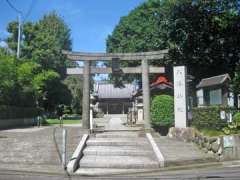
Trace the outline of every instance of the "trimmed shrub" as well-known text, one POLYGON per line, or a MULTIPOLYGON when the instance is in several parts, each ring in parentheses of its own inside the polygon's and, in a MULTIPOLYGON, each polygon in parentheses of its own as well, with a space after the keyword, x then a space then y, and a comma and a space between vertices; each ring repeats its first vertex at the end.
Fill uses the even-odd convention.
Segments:
POLYGON ((0 119, 10 119, 27 118, 32 118, 42 114, 43 112, 43 110, 39 108, 29 107, 22 107, 6 106, 0 106, 0 119))
POLYGON ((226 114, 232 113, 233 116, 236 111, 236 109, 235 108, 219 106, 207 106, 209 107, 205 107, 193 108, 192 113, 193 118, 192 125, 199 129, 204 128, 222 129, 224 127, 228 124, 226 118, 225 120, 221 119, 220 115, 221 111, 225 111, 225 115, 226 114))
POLYGON ((161 95, 154 97, 151 104, 151 109, 152 125, 155 127, 159 127, 163 126, 168 127, 173 126, 174 122, 174 100, 172 96, 166 95, 161 95))

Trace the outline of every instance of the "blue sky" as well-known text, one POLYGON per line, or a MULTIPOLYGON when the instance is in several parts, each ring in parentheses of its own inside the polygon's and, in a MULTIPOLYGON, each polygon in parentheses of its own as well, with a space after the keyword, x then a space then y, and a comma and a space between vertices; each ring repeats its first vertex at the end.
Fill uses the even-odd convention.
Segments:
MULTIPOLYGON (((126 15, 133 9, 140 4, 147 0, 9 0, 14 6, 20 10, 25 14, 29 11, 29 7, 33 4, 30 14, 27 18, 27 21, 36 21, 42 17, 46 13, 50 12, 54 10, 65 20, 66 24, 70 27, 72 36, 73 46, 73 51, 96 52, 105 52, 106 47, 105 47, 107 35, 111 34, 115 26, 119 21, 121 17, 126 15)), ((17 13, 8 6, 6 0, 0 0, 0 39, 7 36, 6 27, 9 22, 17 19, 17 13)))

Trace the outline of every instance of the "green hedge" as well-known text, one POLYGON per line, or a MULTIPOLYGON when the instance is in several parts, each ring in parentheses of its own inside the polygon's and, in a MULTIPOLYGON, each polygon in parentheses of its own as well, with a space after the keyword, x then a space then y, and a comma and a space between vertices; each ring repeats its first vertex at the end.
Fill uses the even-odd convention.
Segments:
POLYGON ((151 111, 152 125, 155 127, 165 126, 168 127, 172 126, 174 123, 174 100, 172 96, 166 95, 160 95, 153 98, 151 105, 151 111))
POLYGON ((209 107, 205 107, 193 108, 192 113, 193 118, 192 125, 198 128, 207 128, 220 129, 226 126, 227 125, 227 121, 221 119, 220 114, 221 111, 225 111, 225 113, 229 113, 231 112, 233 116, 237 111, 235 108, 219 106, 207 106, 209 107))
POLYGON ((0 106, 0 119, 9 119, 26 118, 30 118, 35 117, 42 114, 43 112, 43 110, 39 108, 22 107, 6 106, 0 106))

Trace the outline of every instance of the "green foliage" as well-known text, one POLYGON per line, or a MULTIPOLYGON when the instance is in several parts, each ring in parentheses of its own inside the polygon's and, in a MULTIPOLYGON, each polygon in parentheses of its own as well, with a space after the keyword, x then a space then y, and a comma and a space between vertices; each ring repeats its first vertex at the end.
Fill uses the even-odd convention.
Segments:
POLYGON ((240 125, 240 112, 237 112, 233 117, 233 122, 237 124, 239 127, 240 125))
POLYGON ((16 84, 17 77, 16 76, 17 67, 16 66, 16 61, 13 57, 5 56, 1 56, 0 54, 0 104, 4 104, 8 105, 13 104, 17 101, 17 97, 16 99, 11 98, 13 97, 17 94, 18 90, 18 88, 16 84))
POLYGON ((224 132, 222 130, 207 128, 202 128, 204 129, 199 129, 199 130, 204 136, 213 137, 224 135, 224 132))
POLYGON ((240 112, 237 112, 233 117, 233 121, 227 124, 227 126, 222 129, 224 133, 228 135, 231 134, 235 134, 239 132, 240 126, 240 112))
POLYGON ((39 108, 26 108, 10 106, 2 106, 1 104, 0 109, 0 119, 8 119, 25 118, 32 118, 42 114, 43 112, 43 110, 39 108))
POLYGON ((0 104, 5 105, 17 106, 24 107, 35 107, 37 104, 43 107, 47 110, 53 110, 55 105, 61 103, 66 104, 70 104, 71 100, 71 93, 65 84, 63 84, 58 73, 52 70, 43 70, 41 66, 35 62, 28 60, 24 60, 22 59, 18 61, 14 58, 10 56, 0 56, 0 104))
POLYGON ((52 111, 54 110, 56 105, 61 104, 70 104, 71 100, 71 93, 68 89, 66 85, 60 81, 60 77, 59 74, 54 71, 50 70, 47 71, 43 70, 42 73, 38 74, 34 79, 34 88, 35 88, 37 92, 40 105, 41 105, 48 111, 52 111))
MULTIPOLYGON (((23 26, 23 43, 21 49, 21 57, 24 58, 16 62, 14 58, 8 57, 4 57, 2 63, 0 61, 0 70, 3 69, 0 73, 0 80, 5 79, 5 82, 2 83, 1 91, 4 91, 3 97, 0 97, 0 104, 9 104, 17 106, 39 106, 43 107, 48 111, 54 111, 56 104, 63 104, 70 105, 72 98, 71 92, 63 82, 65 75, 67 61, 65 56, 63 56, 61 52, 63 49, 70 50, 71 48, 70 30, 61 17, 54 12, 52 12, 44 16, 43 18, 36 22, 25 22, 23 26)), ((6 41, 13 52, 16 52, 17 48, 17 38, 18 34, 17 30, 18 22, 10 22, 8 25, 7 30, 10 34, 6 41)))
POLYGON ((165 95, 155 96, 151 104, 151 112, 152 122, 153 126, 157 127, 162 126, 166 126, 168 127, 173 126, 174 122, 174 101, 172 96, 165 95))
POLYGON ((71 106, 72 109, 74 113, 79 114, 81 113, 82 105, 80 102, 81 102, 82 98, 82 92, 83 86, 81 77, 75 76, 68 76, 64 81, 64 83, 71 92, 72 97, 71 106))
MULTIPOLYGON (((53 125, 60 124, 60 120, 58 119, 47 119, 45 124, 43 125, 53 125)), ((77 120, 65 120, 64 118, 63 123, 64 124, 79 124, 80 122, 80 118, 79 120, 75 119, 77 120)))
POLYGON ((238 132, 239 129, 237 123, 233 122, 230 122, 232 123, 228 123, 223 129, 222 127, 222 131, 225 132, 223 133, 227 135, 239 133, 238 132))
MULTIPOLYGON (((196 77, 196 80, 214 75, 229 72, 232 76, 239 58, 239 54, 240 30, 238 26, 240 18, 238 4, 238 0, 216 0, 208 1, 198 0, 194 1, 190 0, 149 0, 130 12, 127 16, 123 17, 115 28, 112 34, 107 38, 107 52, 134 52, 159 50, 169 48, 169 56, 166 60, 152 62, 153 64, 164 65, 187 65, 190 74, 196 77)), ((124 62, 131 66, 138 64, 135 62, 124 62)))
POLYGON ((236 109, 234 108, 218 106, 209 106, 207 107, 193 108, 192 114, 193 118, 192 125, 199 129, 205 128, 220 129, 221 129, 227 125, 227 121, 221 119, 220 114, 221 111, 225 111, 225 113, 230 113, 234 114, 236 111, 236 109))
POLYGON ((34 90, 34 79, 40 72, 41 74, 41 66, 38 64, 34 62, 29 61, 25 61, 21 60, 21 63, 18 63, 17 68, 17 82, 20 92, 20 103, 19 105, 23 107, 25 106, 30 107, 34 107, 36 103, 37 97, 37 92, 35 88, 34 90))
MULTIPOLYGON (((67 62, 65 57, 62 55, 61 50, 63 49, 70 50, 71 48, 70 30, 64 22, 63 19, 54 12, 53 12, 44 16, 42 19, 35 23, 28 22, 24 24, 23 31, 23 44, 21 52, 21 57, 28 59, 32 59, 33 60, 42 66, 42 68, 46 70, 51 69, 59 73, 62 79, 65 77, 66 65, 67 62)), ((16 52, 17 48, 17 22, 9 22, 7 29, 11 36, 7 40, 9 46, 12 50, 16 52)))

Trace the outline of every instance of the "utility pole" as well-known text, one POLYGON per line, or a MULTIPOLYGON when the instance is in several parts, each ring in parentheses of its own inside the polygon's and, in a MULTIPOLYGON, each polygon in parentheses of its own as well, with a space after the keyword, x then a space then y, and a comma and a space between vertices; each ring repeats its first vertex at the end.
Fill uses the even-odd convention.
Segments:
POLYGON ((21 44, 21 16, 19 13, 18 18, 18 40, 17 44, 18 42, 17 47, 17 56, 18 60, 20 56, 20 52, 21 48, 20 50, 21 46, 20 48, 21 44))

